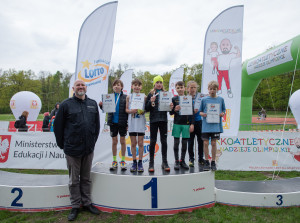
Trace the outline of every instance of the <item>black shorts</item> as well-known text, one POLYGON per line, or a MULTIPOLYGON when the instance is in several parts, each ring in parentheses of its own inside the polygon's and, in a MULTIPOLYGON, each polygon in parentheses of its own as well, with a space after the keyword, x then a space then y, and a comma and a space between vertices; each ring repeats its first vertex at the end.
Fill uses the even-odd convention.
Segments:
POLYGON ((127 128, 126 126, 122 126, 116 123, 112 123, 114 124, 110 125, 110 133, 111 137, 115 137, 119 134, 121 137, 125 137, 127 134, 127 128))
POLYGON ((130 131, 129 136, 144 136, 145 134, 146 133, 136 132, 131 132, 130 131))
POLYGON ((220 133, 202 133, 201 136, 202 140, 209 140, 210 137, 212 141, 213 140, 215 139, 218 140, 220 139, 220 133))

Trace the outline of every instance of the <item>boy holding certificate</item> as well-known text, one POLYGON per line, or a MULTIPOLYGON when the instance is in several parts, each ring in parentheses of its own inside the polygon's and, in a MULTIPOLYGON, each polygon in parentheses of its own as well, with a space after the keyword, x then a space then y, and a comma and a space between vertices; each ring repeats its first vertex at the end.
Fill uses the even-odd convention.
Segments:
POLYGON ((144 172, 142 160, 143 159, 144 141, 145 130, 146 120, 144 112, 145 94, 141 93, 140 92, 142 88, 142 82, 138 79, 134 79, 131 84, 131 87, 133 91, 133 94, 127 96, 126 101, 126 111, 129 115, 128 120, 128 130, 131 142, 131 151, 133 159, 132 166, 130 170, 132 172, 144 172), (139 159, 137 164, 136 155, 136 147, 138 143, 138 148, 139 159), (138 139, 137 141, 136 136, 138 139))
POLYGON ((179 170, 181 166, 184 169, 189 169, 189 167, 185 162, 185 157, 187 149, 188 140, 190 137, 190 132, 194 132, 194 126, 193 121, 194 123, 192 100, 187 108, 190 110, 190 115, 181 115, 182 106, 180 106, 180 97, 192 97, 190 96, 184 96, 185 88, 184 84, 185 85, 183 81, 178 81, 175 86, 178 96, 176 96, 172 98, 172 102, 174 106, 173 110, 169 113, 172 115, 174 114, 174 123, 172 133, 173 138, 174 136, 174 148, 175 162, 174 169, 179 170), (182 138, 182 143, 181 156, 179 161, 179 153, 180 135, 182 138))
MULTIPOLYGON (((121 167, 121 170, 125 170, 127 169, 125 159, 126 148, 126 144, 125 137, 127 133, 127 127, 128 115, 126 112, 126 99, 127 95, 123 94, 123 83, 121 80, 117 79, 112 83, 114 94, 115 108, 115 112, 109 112, 108 114, 107 123, 110 127, 110 134, 112 138, 112 147, 113 161, 110 170, 114 170, 118 168, 117 155, 118 133, 120 136, 121 150, 122 158, 120 163, 121 167)), ((100 102, 99 105, 102 110, 102 104, 104 103, 100 102)))
MULTIPOLYGON (((147 97, 145 106, 145 110, 150 112, 150 117, 149 115, 150 121, 150 156, 149 167, 148 172, 154 172, 154 163, 155 147, 157 139, 157 134, 159 129, 160 135, 161 144, 162 160, 162 169, 166 171, 171 171, 167 161, 167 142, 168 126, 168 122, 167 111, 160 111, 159 106, 160 100, 163 99, 159 96, 159 92, 164 91, 163 86, 163 78, 159 75, 153 78, 153 82, 154 88, 150 92, 147 97)), ((169 105, 170 110, 173 109, 173 105, 171 102, 169 105)))
POLYGON ((202 99, 200 107, 200 114, 203 118, 202 125, 202 139, 204 142, 204 150, 205 160, 203 169, 206 171, 210 169, 214 171, 216 170, 216 165, 215 161, 217 148, 216 141, 220 139, 220 135, 223 131, 222 118, 225 114, 226 110, 225 106, 224 99, 216 94, 218 90, 219 85, 217 81, 209 81, 208 86, 209 96, 202 99), (210 165, 208 158, 209 154, 208 148, 209 143, 211 137, 212 153, 212 161, 210 165))
POLYGON ((194 110, 194 132, 190 132, 190 137, 188 141, 189 164, 190 167, 194 167, 194 162, 195 158, 194 151, 194 146, 195 136, 197 137, 198 147, 198 164, 203 165, 204 165, 203 152, 203 141, 201 137, 202 130, 202 119, 200 115, 200 110, 199 112, 200 105, 196 100, 200 97, 201 97, 199 92, 197 95, 198 84, 194 81, 189 81, 187 84, 187 90, 188 94, 192 96, 193 100, 194 110))

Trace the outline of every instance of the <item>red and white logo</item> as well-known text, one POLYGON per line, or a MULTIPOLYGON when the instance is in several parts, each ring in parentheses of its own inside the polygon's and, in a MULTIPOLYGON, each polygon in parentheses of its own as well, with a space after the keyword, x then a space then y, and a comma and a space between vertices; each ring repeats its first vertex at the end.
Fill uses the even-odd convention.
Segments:
POLYGON ((30 108, 35 109, 37 109, 38 105, 37 101, 35 100, 31 100, 31 104, 30 108))
POLYGON ((10 103, 11 110, 12 109, 16 109, 16 107, 15 100, 11 100, 10 103))
POLYGON ((0 163, 2 163, 6 162, 8 158, 10 145, 11 141, 11 135, 0 135, 0 163))

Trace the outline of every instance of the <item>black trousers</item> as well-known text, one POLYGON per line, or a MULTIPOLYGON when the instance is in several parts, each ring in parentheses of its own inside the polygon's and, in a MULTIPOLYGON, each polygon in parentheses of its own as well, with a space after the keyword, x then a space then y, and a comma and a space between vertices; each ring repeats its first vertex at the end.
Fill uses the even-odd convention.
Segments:
POLYGON ((198 161, 199 163, 202 159, 203 161, 203 141, 201 137, 202 129, 202 121, 200 120, 201 121, 196 121, 194 124, 194 132, 190 133, 190 138, 188 142, 188 149, 189 157, 189 161, 194 162, 195 159, 194 154, 194 142, 195 136, 197 136, 198 148, 198 161))
POLYGON ((150 124, 150 162, 154 163, 155 144, 156 146, 157 139, 157 135, 159 129, 160 135, 161 144, 162 160, 163 162, 167 162, 167 141, 168 127, 168 123, 166 122, 156 122, 150 124))

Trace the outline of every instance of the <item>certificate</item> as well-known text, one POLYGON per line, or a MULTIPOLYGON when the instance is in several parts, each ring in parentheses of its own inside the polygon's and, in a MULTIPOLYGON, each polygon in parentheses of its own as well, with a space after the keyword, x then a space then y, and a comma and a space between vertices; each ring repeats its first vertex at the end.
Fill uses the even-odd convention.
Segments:
POLYGON ((209 123, 220 123, 220 104, 207 104, 207 113, 206 122, 209 123))
POLYGON ((181 108, 179 111, 179 115, 193 115, 193 107, 192 96, 179 96, 179 105, 181 108))
POLYGON ((133 93, 131 96, 130 110, 131 109, 137 109, 144 110, 145 94, 143 93, 133 93))
POLYGON ((198 109, 199 111, 200 107, 202 98, 206 95, 203 94, 198 92, 195 100, 194 109, 198 109))
POLYGON ((160 91, 159 94, 159 103, 158 110, 161 111, 171 111, 170 104, 172 103, 172 99, 173 95, 171 92, 164 92, 160 91))
POLYGON ((115 96, 114 94, 103 94, 102 97, 102 111, 108 113, 112 113, 116 111, 115 96))

